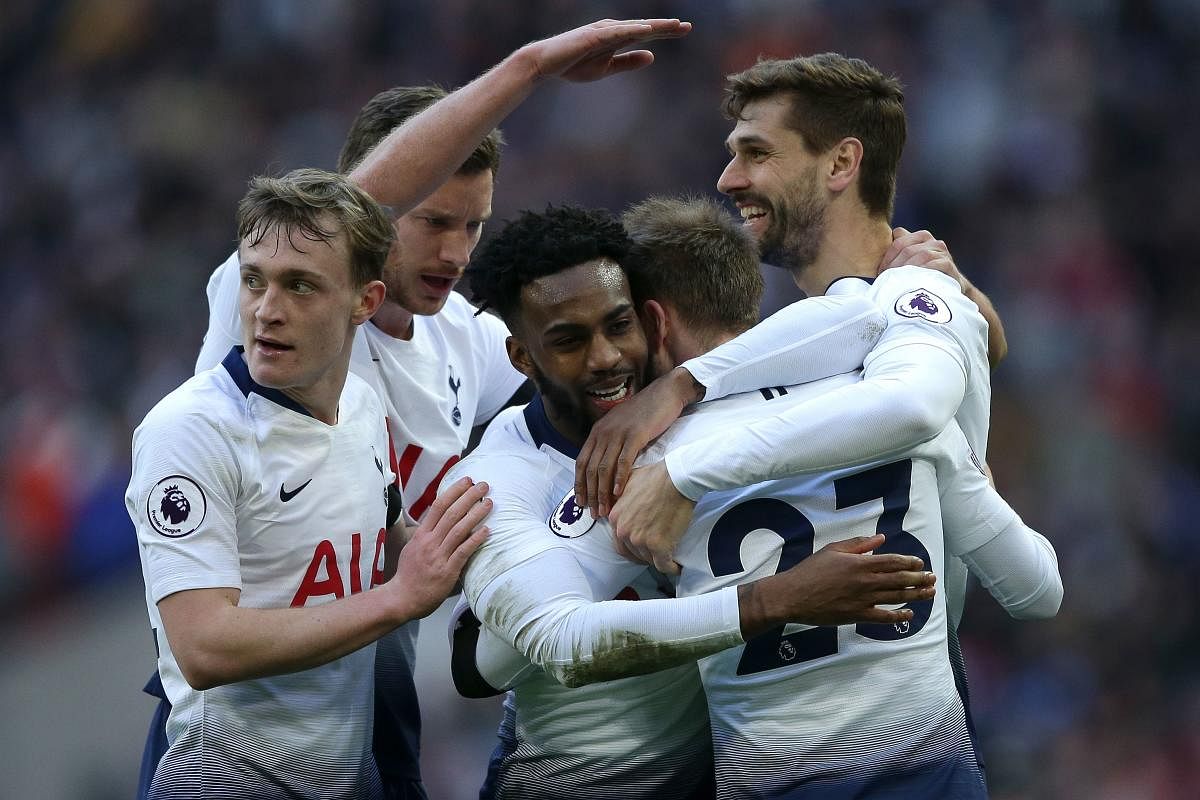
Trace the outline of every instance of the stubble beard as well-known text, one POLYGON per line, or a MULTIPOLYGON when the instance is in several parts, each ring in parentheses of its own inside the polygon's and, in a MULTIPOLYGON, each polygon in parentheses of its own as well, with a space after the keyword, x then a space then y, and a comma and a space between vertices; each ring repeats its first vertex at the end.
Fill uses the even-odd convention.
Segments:
POLYGON ((784 198, 782 203, 772 205, 772 225, 765 233, 760 243, 760 256, 763 262, 792 272, 797 275, 817 261, 827 222, 825 207, 815 196, 798 192, 784 198))
POLYGON ((569 427, 568 431, 559 431, 569 439, 578 438, 581 442, 587 438, 594 421, 571 392, 547 378, 535 364, 532 380, 543 401, 549 415, 553 416, 563 427, 569 427))

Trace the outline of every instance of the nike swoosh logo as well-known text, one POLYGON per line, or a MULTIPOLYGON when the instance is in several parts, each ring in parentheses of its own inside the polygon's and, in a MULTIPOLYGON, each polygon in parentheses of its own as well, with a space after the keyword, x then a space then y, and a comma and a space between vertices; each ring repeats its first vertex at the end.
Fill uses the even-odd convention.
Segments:
POLYGON ((374 458, 375 465, 382 476, 384 473, 383 466, 380 460, 377 455, 374 458))
POLYGON ((312 479, 310 479, 292 491, 287 491, 282 483, 280 487, 279 496, 280 500, 285 503, 291 500, 311 483, 312 479))

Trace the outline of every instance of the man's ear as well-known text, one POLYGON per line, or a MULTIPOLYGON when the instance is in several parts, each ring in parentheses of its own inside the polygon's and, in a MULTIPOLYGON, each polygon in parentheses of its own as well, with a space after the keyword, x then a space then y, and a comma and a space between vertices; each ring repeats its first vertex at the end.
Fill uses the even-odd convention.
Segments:
POLYGON ((826 183, 828 189, 835 193, 841 193, 851 185, 857 178, 863 157, 863 146, 861 141, 854 137, 846 137, 833 147, 830 153, 826 183))
POLYGON ((670 328, 670 321, 666 310, 658 301, 648 300, 643 303, 639 312, 646 338, 649 353, 654 353, 664 347, 670 328))
POLYGON ((511 335, 506 338, 506 348, 511 365, 528 379, 533 380, 537 371, 527 347, 515 336, 511 335))
POLYGON ((367 283, 360 292, 359 301, 352 314, 352 322, 356 325, 360 325, 370 319, 382 304, 386 295, 386 287, 382 281, 375 280, 367 283))

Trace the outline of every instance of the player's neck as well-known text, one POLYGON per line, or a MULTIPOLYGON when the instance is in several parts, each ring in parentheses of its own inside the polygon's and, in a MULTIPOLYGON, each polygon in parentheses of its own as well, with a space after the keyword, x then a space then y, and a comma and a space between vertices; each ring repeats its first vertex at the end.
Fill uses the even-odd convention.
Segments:
POLYGON ((830 284, 839 278, 851 276, 874 278, 878 271, 879 263, 892 241, 891 228, 887 220, 879 217, 854 214, 831 219, 816 261, 798 273, 793 273, 797 286, 809 296, 823 295, 830 284))
POLYGON ((679 326, 666 344, 670 362, 669 369, 686 361, 698 357, 734 338, 744 331, 730 331, 722 330, 691 334, 679 326))
POLYGON ((391 337, 404 340, 410 340, 413 335, 413 321, 414 315, 398 303, 391 300, 385 300, 370 320, 373 325, 391 337))
POLYGON ((347 379, 349 363, 347 358, 345 363, 333 367, 315 384, 301 388, 295 387, 288 387, 281 389, 284 394, 301 405, 315 419, 330 426, 337 425, 339 401, 347 379))

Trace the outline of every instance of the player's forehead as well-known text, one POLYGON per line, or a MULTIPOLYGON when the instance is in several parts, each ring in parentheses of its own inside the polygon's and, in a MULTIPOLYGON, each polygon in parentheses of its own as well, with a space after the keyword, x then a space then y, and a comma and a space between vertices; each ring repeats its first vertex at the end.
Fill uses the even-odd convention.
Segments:
POLYGON ((747 102, 725 142, 727 149, 732 152, 752 146, 777 145, 799 134, 791 129, 788 124, 788 118, 791 112, 791 101, 785 94, 777 94, 747 102))
POLYGON ((350 279, 350 262, 348 236, 332 218, 327 215, 319 218, 318 223, 323 230, 337 230, 337 234, 328 239, 320 239, 307 234, 298 227, 272 223, 242 239, 237 247, 241 271, 251 270, 274 275, 305 275, 322 276, 333 279, 350 279))
POLYGON ((536 335, 544 331, 566 325, 591 327, 602 323, 613 315, 634 308, 628 280, 622 267, 611 259, 603 257, 587 261, 556 273, 538 278, 525 285, 521 291, 521 316, 526 329, 536 335))
POLYGON ((485 219, 491 216, 494 182, 491 170, 486 169, 469 173, 457 172, 418 204, 407 216, 431 216, 443 218, 466 219, 485 219))

